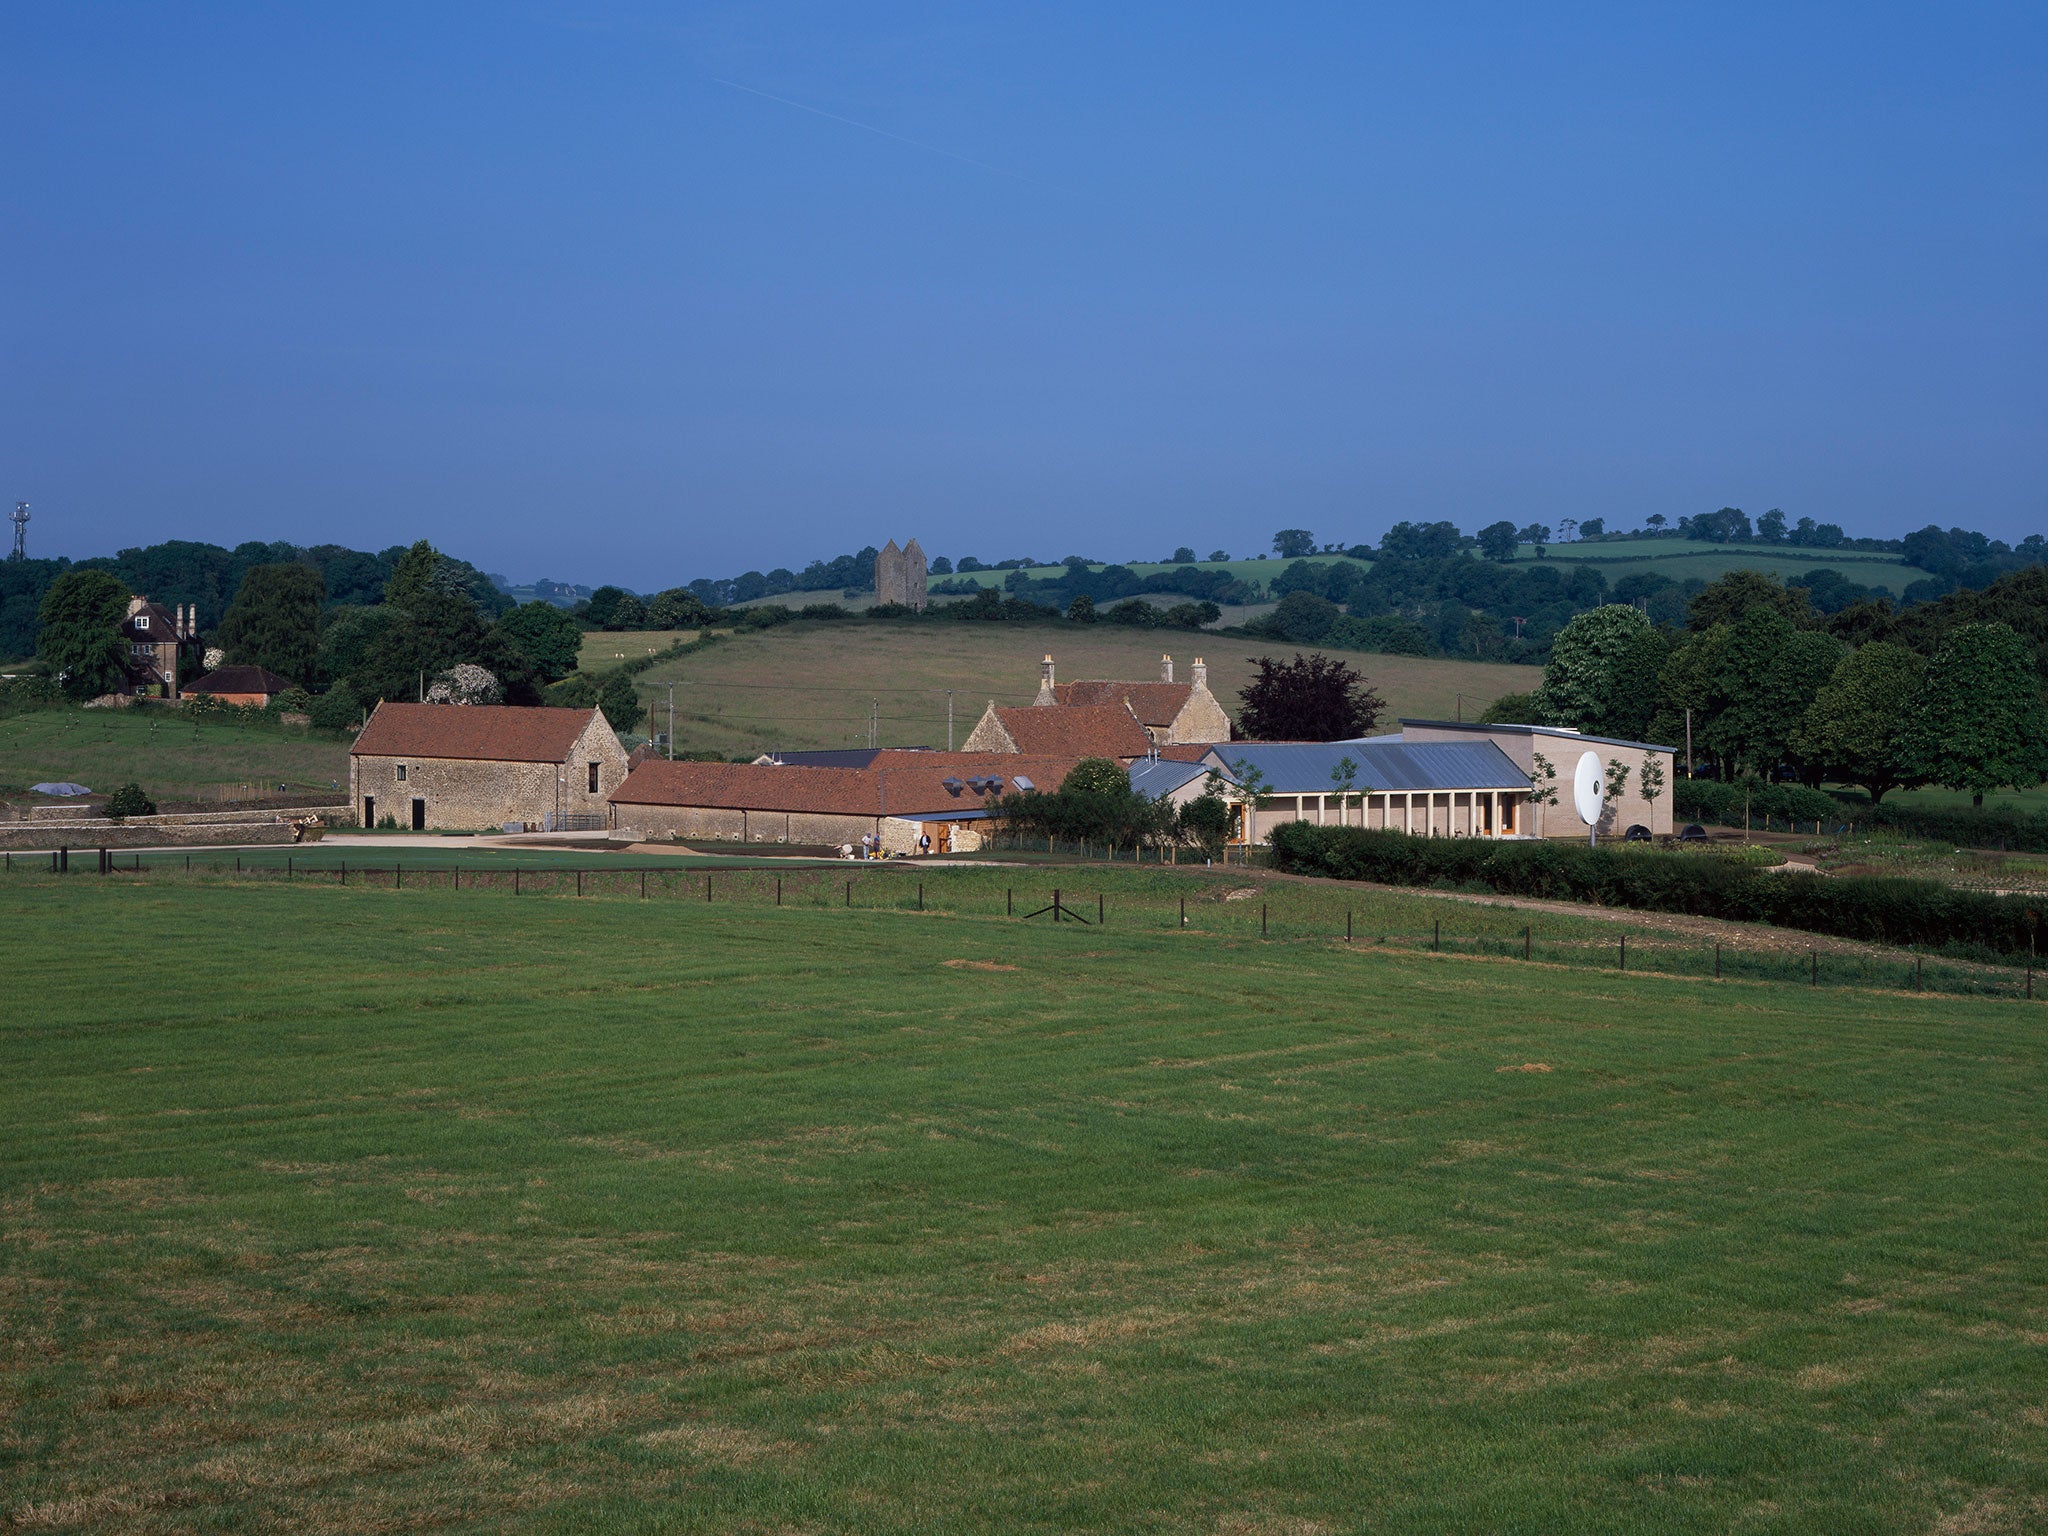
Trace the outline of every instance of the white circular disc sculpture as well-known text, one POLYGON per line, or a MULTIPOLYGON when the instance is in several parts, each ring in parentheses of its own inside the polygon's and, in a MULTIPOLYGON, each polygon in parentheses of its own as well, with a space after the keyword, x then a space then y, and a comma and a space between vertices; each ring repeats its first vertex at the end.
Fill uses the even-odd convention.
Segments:
POLYGON ((1574 797, 1575 807, 1582 821, 1589 829, 1589 839, 1597 841, 1597 826, 1604 808, 1602 773, 1600 759, 1596 753, 1587 750, 1579 758, 1574 775, 1574 797))

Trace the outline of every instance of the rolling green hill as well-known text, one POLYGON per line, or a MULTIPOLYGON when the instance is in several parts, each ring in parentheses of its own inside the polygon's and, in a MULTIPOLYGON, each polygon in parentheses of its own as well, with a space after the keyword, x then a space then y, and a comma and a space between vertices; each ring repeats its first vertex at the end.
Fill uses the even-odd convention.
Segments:
MULTIPOLYGON (((955 742, 963 739, 988 701, 1028 705, 1037 690, 1040 656, 1051 650, 1061 678, 1157 679, 1162 652, 1174 654, 1180 681, 1197 655, 1207 658, 1211 686, 1227 709, 1253 673, 1248 657, 1264 653, 1288 655, 1295 649, 1282 643, 1106 626, 846 624, 802 620, 774 629, 730 636, 713 646, 642 672, 643 698, 659 713, 657 728, 665 728, 669 682, 675 683, 678 750, 747 751, 833 747, 866 744, 872 704, 882 745, 945 745, 947 689, 953 689, 955 742)), ((1541 678, 1534 667, 1343 652, 1387 701, 1386 727, 1401 715, 1471 718, 1501 693, 1527 691, 1541 678)))

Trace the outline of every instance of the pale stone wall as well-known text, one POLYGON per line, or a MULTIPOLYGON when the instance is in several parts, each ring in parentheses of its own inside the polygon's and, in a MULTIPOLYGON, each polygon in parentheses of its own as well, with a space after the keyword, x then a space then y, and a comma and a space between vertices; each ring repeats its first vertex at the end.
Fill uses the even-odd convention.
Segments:
POLYGON ((601 715, 595 715, 562 764, 484 760, 351 755, 351 800, 353 815, 363 818, 365 798, 374 799, 374 819, 391 815, 402 829, 411 827, 413 800, 424 800, 426 830, 492 829, 509 822, 544 824, 550 814, 605 816, 608 796, 622 784, 627 772, 626 754, 601 715), (598 765, 596 788, 589 786, 589 764, 598 765))
POLYGON ((824 844, 857 843, 862 836, 875 834, 880 818, 870 816, 617 803, 611 806, 611 826, 619 832, 645 839, 673 837, 692 840, 720 840, 773 843, 824 844))
POLYGON ((1163 744, 1184 744, 1225 742, 1231 739, 1231 724, 1227 712, 1203 683, 1197 683, 1186 704, 1174 719, 1163 744))
POLYGON ((963 743, 960 751, 986 753, 1014 753, 1018 750, 1015 742, 1001 722, 991 701, 983 715, 963 743))

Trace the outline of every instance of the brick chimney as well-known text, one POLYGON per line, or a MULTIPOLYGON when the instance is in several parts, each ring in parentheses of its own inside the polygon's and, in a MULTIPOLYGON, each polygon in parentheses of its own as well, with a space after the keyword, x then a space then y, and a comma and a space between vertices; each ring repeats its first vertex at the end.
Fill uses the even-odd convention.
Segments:
POLYGON ((1208 679, 1207 668, 1203 658, 1197 656, 1194 660, 1191 676, 1193 686, 1198 689, 1206 691, 1208 687, 1208 679))
POLYGON ((1170 654, 1162 654, 1160 678, 1163 683, 1171 684, 1174 680, 1174 668, 1173 659, 1170 654))
POLYGON ((1049 706, 1056 705, 1058 701, 1055 691, 1055 671, 1053 655, 1046 653, 1041 662, 1041 684, 1039 692, 1034 702, 1034 706, 1049 706))

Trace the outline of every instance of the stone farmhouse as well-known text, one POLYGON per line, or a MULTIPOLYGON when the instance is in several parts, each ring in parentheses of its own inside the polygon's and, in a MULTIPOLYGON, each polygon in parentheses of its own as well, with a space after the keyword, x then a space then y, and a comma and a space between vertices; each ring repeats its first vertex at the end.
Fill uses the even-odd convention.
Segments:
POLYGON ((876 836, 889 853, 911 854, 928 835, 933 853, 980 849, 991 804, 1007 793, 1056 790, 1079 759, 881 750, 863 767, 808 766, 770 762, 739 764, 644 760, 609 798, 614 834, 642 839, 668 837, 837 846, 876 836))
POLYGON ((120 629, 125 646, 123 679, 119 691, 125 695, 173 700, 180 698, 180 667, 184 652, 198 646, 197 609, 178 604, 175 614, 139 595, 130 598, 120 629))
POLYGON ((892 539, 878 554, 875 566, 876 604, 899 604, 922 612, 927 606, 928 569, 926 555, 914 537, 900 549, 892 539))
POLYGON ((1672 832, 1670 797, 1673 748, 1651 744, 1590 737, 1559 728, 1403 720, 1402 734, 1323 743, 1230 743, 1213 746, 1203 761, 1238 786, 1254 771, 1260 781, 1257 807, 1240 791, 1235 842, 1266 842, 1274 825, 1294 820, 1395 830, 1415 835, 1514 838, 1585 838, 1587 829, 1572 806, 1572 781, 1580 755, 1591 750, 1605 767, 1614 762, 1630 768, 1627 792, 1605 807, 1599 831, 1612 837, 1639 825, 1654 836, 1672 832), (1539 806, 1533 799, 1539 754, 1556 770, 1557 803, 1539 806), (1640 778, 1646 761, 1661 775, 1662 794, 1644 798, 1640 778), (1356 769, 1348 790, 1338 781, 1345 758, 1356 769))
POLYGON ((293 687, 290 681, 260 666, 222 666, 193 679, 184 685, 183 692, 189 696, 206 695, 228 703, 267 707, 273 698, 293 687))
POLYGON ((367 828, 386 815, 412 830, 470 829, 495 826, 540 830, 601 830, 608 822, 607 799, 627 778, 627 759, 616 735, 598 710, 388 702, 379 703, 350 751, 351 799, 367 828))
POLYGON ((1062 684, 1055 681, 1054 659, 1049 653, 1042 659, 1040 687, 1034 705, 1041 707, 1093 707, 1122 703, 1138 720, 1155 746, 1216 743, 1231 740, 1231 719, 1208 687, 1207 666, 1200 656, 1194 659, 1189 682, 1177 683, 1174 678, 1174 660, 1170 654, 1162 654, 1158 682, 1088 680, 1062 684))

